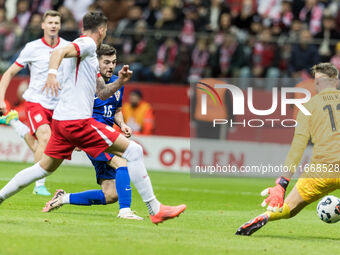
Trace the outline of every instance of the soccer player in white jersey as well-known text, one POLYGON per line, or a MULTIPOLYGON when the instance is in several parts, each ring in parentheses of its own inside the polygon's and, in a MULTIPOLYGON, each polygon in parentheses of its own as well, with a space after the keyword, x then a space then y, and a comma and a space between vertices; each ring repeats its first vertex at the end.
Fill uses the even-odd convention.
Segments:
MULTIPOLYGON (((5 94, 12 78, 24 67, 28 66, 30 70, 30 80, 29 87, 25 92, 23 96, 25 100, 25 110, 30 123, 30 133, 36 137, 38 143, 34 155, 35 163, 41 159, 51 135, 51 130, 50 126, 52 121, 52 115, 58 101, 57 97, 41 93, 47 79, 49 59, 53 50, 58 49, 70 43, 58 36, 61 25, 61 17, 59 12, 50 10, 43 15, 42 28, 44 32, 44 36, 40 39, 35 40, 26 44, 16 61, 9 68, 4 74, 0 82, 0 111, 6 114, 5 94)), ((41 195, 50 195, 45 186, 45 178, 37 181, 33 193, 41 195)), ((20 121, 11 121, 11 125, 20 132, 26 132, 20 121)), ((58 79, 62 79, 62 72, 58 72, 58 79)))
POLYGON ((95 158, 104 151, 126 158, 130 178, 147 206, 152 222, 156 224, 178 216, 186 209, 186 205, 172 206, 162 205, 155 197, 150 179, 144 165, 143 152, 142 147, 119 133, 112 128, 91 118, 94 104, 93 95, 96 94, 102 101, 108 98, 132 77, 132 72, 126 64, 118 73, 119 78, 112 83, 106 84, 103 78, 98 76, 99 66, 96 54, 96 50, 101 44, 106 35, 107 25, 107 18, 100 12, 88 12, 83 19, 83 37, 76 39, 73 43, 54 51, 51 55, 47 81, 44 88, 46 92, 55 95, 59 93, 60 85, 56 78, 57 71, 63 58, 69 58, 65 61, 64 70, 63 87, 59 101, 53 115, 52 134, 41 160, 34 165, 21 171, 14 176, 5 187, 0 190, 0 198, 1 202, 13 195, 31 183, 54 172, 65 159, 70 159, 74 148, 78 147, 95 158))

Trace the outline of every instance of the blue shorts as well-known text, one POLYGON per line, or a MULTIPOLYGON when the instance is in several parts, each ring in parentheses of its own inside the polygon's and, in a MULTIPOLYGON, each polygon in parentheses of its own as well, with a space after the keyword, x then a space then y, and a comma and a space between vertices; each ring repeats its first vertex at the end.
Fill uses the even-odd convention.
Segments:
POLYGON ((97 182, 100 186, 100 180, 110 180, 115 179, 116 175, 116 170, 108 165, 107 162, 111 160, 114 155, 112 154, 102 152, 97 158, 93 158, 93 157, 87 154, 88 157, 91 161, 93 166, 94 166, 96 173, 97 182))

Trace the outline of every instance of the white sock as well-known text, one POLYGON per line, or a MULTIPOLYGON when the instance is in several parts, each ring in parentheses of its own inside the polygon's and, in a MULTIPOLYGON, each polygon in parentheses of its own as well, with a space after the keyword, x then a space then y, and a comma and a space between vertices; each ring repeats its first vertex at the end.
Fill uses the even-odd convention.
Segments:
POLYGON ((123 155, 123 156, 127 161, 128 170, 131 180, 141 196, 143 200, 146 204, 151 215, 157 214, 159 212, 160 204, 156 198, 153 191, 152 185, 144 164, 143 157, 143 152, 142 147, 133 141, 130 141, 128 146, 123 155))
POLYGON ((15 194, 22 189, 37 180, 50 174, 50 173, 46 171, 40 166, 39 162, 34 165, 21 171, 14 176, 0 191, 0 201, 6 199, 15 194))
POLYGON ((70 194, 66 193, 68 194, 63 195, 62 198, 62 203, 65 204, 69 204, 70 202, 70 194))
POLYGON ((42 179, 37 180, 35 184, 36 187, 42 186, 46 186, 45 185, 46 178, 42 178, 42 179))
POLYGON ((123 208, 119 210, 119 213, 126 214, 124 213, 131 212, 131 208, 123 208))
POLYGON ((148 202, 145 202, 146 205, 148 209, 148 211, 150 215, 154 215, 158 213, 160 209, 160 202, 156 199, 154 199, 148 202))
POLYGON ((10 121, 10 125, 14 128, 17 134, 22 138, 24 138, 25 135, 30 132, 30 129, 23 123, 19 120, 16 120, 14 119, 10 121))

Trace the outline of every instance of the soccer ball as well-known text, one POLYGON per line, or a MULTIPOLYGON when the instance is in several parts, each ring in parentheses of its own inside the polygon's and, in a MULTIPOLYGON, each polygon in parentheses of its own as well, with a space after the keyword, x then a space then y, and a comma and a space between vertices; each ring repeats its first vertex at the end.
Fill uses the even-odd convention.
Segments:
POLYGON ((320 219, 325 222, 328 223, 335 223, 339 221, 340 219, 340 200, 338 197, 332 196, 324 196, 320 201, 317 206, 317 213, 320 219))

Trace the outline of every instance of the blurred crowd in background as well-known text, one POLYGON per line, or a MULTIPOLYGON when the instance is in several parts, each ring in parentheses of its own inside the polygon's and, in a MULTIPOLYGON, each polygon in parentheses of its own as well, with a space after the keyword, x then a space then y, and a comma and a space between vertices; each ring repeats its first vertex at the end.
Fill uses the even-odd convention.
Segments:
POLYGON ((115 46, 118 52, 118 70, 121 64, 129 64, 134 73, 133 80, 140 81, 156 81, 164 83, 176 83, 187 84, 204 77, 230 77, 251 78, 264 77, 275 78, 282 77, 305 78, 310 77, 310 68, 318 62, 331 61, 340 69, 340 24, 340 3, 336 0, 220 0, 47 0, 0 0, 0 71, 2 72, 15 60, 23 46, 28 42, 41 37, 42 33, 40 26, 42 15, 48 9, 58 10, 62 16, 62 29, 60 35, 67 40, 72 40, 79 36, 82 16, 89 10, 102 10, 109 20, 106 42, 115 46))

